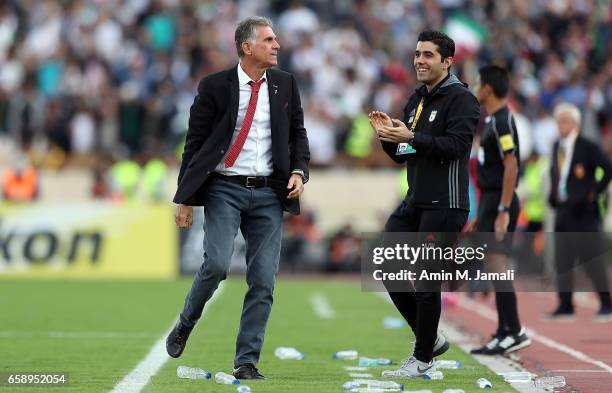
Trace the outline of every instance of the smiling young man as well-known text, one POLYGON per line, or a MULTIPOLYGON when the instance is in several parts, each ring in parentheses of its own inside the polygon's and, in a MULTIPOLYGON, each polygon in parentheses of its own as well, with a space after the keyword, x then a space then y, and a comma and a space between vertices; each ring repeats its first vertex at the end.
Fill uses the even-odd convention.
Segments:
MULTIPOLYGON (((480 115, 480 107, 475 97, 457 77, 448 73, 453 61, 455 46, 453 40, 442 32, 426 31, 419 35, 414 58, 417 80, 422 84, 409 99, 404 111, 404 122, 377 111, 370 113, 370 121, 378 136, 386 153, 397 163, 406 163, 409 189, 405 199, 389 218, 385 226, 385 234, 401 232, 418 232, 423 234, 459 232, 466 222, 469 211, 468 184, 469 180, 468 165, 472 141, 480 115)), ((440 282, 415 282, 413 287, 408 281, 402 289, 385 284, 395 305, 417 336, 412 355, 403 361, 399 369, 384 372, 383 376, 396 378, 417 377, 433 369, 433 357, 440 355, 448 349, 448 344, 443 336, 437 332, 441 309, 440 282)), ((448 236, 440 245, 452 243, 452 236, 448 236)))
POLYGON ((308 178, 309 149, 298 88, 293 75, 271 68, 276 65, 279 46, 269 20, 262 17, 250 17, 240 23, 235 30, 235 42, 240 62, 235 67, 206 77, 199 83, 197 95, 191 108, 189 124, 174 202, 178 204, 175 219, 178 228, 192 226, 193 206, 204 206, 205 218, 204 260, 193 281, 178 322, 167 338, 166 345, 168 354, 176 358, 182 354, 191 331, 201 316, 204 306, 228 272, 236 233, 240 229, 246 241, 246 279, 248 286, 244 301, 234 360, 234 376, 239 379, 264 379, 256 368, 263 343, 265 330, 273 300, 273 291, 280 253, 283 209, 299 215, 299 197, 308 178))

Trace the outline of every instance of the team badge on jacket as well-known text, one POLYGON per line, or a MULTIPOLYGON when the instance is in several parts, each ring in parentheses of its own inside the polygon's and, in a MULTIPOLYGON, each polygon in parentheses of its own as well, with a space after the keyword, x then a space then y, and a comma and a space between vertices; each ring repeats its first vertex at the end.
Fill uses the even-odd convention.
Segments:
POLYGON ((577 179, 582 179, 585 175, 585 169, 583 165, 579 163, 577 164, 576 164, 574 169, 574 173, 577 179))
POLYGON ((429 122, 432 122, 435 118, 437 114, 437 110, 433 110, 430 114, 429 118, 429 122))

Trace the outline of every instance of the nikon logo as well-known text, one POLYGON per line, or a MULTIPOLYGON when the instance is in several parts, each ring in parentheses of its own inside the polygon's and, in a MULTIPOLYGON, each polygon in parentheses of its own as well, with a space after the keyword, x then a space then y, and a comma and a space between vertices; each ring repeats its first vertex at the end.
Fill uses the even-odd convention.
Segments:
POLYGON ((79 257, 84 258, 92 264, 98 262, 103 241, 102 232, 94 230, 82 231, 77 230, 66 233, 60 233, 50 230, 17 231, 13 229, 6 230, 0 225, 0 261, 7 264, 24 261, 33 264, 41 264, 60 259, 71 264, 79 257))

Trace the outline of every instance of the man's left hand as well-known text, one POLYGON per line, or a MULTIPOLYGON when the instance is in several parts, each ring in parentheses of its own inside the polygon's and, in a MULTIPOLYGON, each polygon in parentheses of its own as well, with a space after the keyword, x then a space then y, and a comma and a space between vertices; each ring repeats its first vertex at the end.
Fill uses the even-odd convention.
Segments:
POLYGON ((404 143, 412 141, 414 137, 414 132, 410 131, 407 127, 401 120, 397 119, 392 119, 393 126, 382 126, 377 129, 379 139, 383 141, 395 143, 404 143))
POLYGON ((287 199, 293 199, 298 198, 303 193, 304 189, 302 178, 300 174, 295 173, 291 175, 291 176, 288 182, 287 189, 292 189, 292 191, 288 194, 287 199))
POLYGON ((509 212, 499 212, 494 224, 495 233, 496 241, 501 242, 506 234, 509 223, 509 212))

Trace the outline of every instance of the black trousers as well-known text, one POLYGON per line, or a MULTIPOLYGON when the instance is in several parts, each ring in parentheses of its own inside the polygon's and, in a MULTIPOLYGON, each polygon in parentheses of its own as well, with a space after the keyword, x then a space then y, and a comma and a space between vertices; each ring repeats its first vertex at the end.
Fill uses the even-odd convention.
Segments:
MULTIPOLYGON (((413 354, 418 360, 426 362, 431 361, 441 312, 441 303, 440 282, 436 288, 428 287, 426 291, 418 290, 403 292, 388 291, 395 306, 411 328, 416 337, 416 341, 413 354)), ((404 200, 390 216, 385 226, 384 233, 405 232, 460 232, 467 220, 468 211, 456 209, 425 209, 409 207, 404 200)))
POLYGON ((611 301, 609 287, 602 257, 605 251, 604 246, 604 237, 601 231, 601 224, 595 213, 587 212, 581 214, 569 209, 558 209, 555 223, 555 232, 586 232, 584 233, 566 237, 562 234, 557 235, 555 242, 555 264, 557 271, 557 281, 559 301, 559 308, 569 312, 573 312, 572 294, 574 287, 573 282, 575 264, 578 263, 582 267, 598 293, 602 307, 611 307, 611 301))
MULTIPOLYGON (((498 326, 496 335, 503 336, 507 334, 516 334, 520 332, 521 328, 518 312, 516 295, 511 281, 493 281, 492 283, 496 292, 496 306, 498 317, 498 326)), ((494 224, 498 214, 498 206, 501 200, 502 190, 483 190, 480 197, 478 209, 477 224, 477 228, 479 232, 495 232, 494 224)), ((510 207, 508 231, 510 233, 515 231, 520 210, 518 196, 514 192, 510 207)), ((510 255, 512 247, 512 237, 507 235, 501 243, 493 243, 489 249, 489 254, 493 254, 510 255)))

